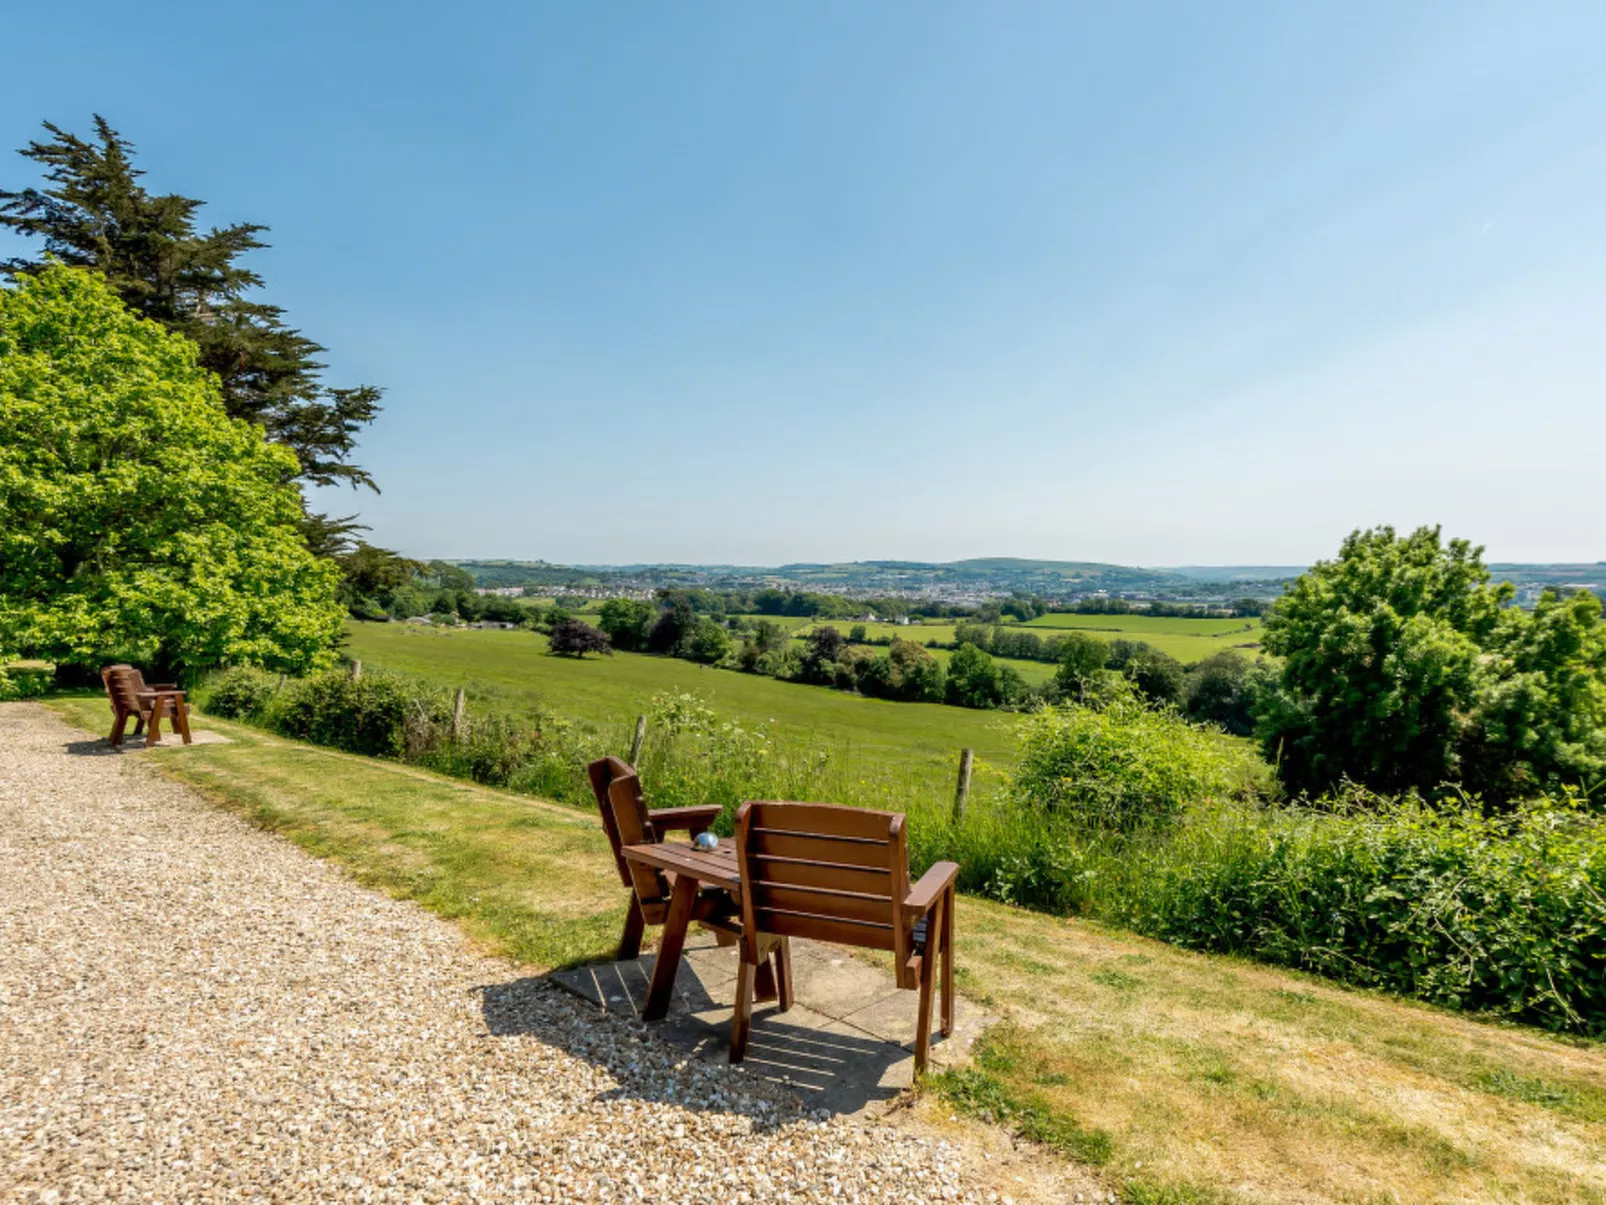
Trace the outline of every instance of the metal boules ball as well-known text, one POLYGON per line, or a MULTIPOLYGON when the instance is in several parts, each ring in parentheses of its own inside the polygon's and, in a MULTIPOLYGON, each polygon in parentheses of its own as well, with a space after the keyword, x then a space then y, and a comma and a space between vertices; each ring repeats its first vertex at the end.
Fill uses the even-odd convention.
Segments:
POLYGON ((703 832, 696 835, 693 839, 693 844, 696 849, 707 852, 717 849, 719 838, 711 832, 703 832))

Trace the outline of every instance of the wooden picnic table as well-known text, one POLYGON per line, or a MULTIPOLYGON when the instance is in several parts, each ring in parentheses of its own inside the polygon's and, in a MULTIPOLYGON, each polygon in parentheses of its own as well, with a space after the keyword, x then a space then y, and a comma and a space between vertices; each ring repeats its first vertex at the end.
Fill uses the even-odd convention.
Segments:
MULTIPOLYGON (((736 848, 729 839, 721 838, 717 849, 705 852, 688 845, 664 843, 625 844, 620 851, 627 860, 673 874, 674 882, 660 946, 643 1016, 645 1020, 660 1020, 666 1015, 671 1001, 673 986, 698 892, 705 886, 727 890, 738 902, 742 891, 736 848)), ((760 988, 760 999, 767 994, 760 988)))

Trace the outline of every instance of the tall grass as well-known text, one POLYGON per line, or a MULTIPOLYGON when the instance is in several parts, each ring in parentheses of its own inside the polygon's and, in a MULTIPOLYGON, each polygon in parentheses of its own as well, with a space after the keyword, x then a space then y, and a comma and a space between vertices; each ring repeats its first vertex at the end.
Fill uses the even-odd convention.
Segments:
MULTIPOLYGON (((1223 741, 1172 716, 1118 703, 1106 710, 1052 709, 1025 722, 1014 772, 983 765, 963 815, 953 811, 949 765, 897 765, 730 719, 693 694, 669 691, 651 700, 647 741, 636 762, 652 807, 718 803, 726 834, 743 799, 823 800, 907 813, 914 873, 938 859, 959 863, 961 890, 1056 914, 1089 915, 1194 949, 1231 953, 1564 1031, 1606 1036, 1606 826, 1568 800, 1547 800, 1489 819, 1475 807, 1440 812, 1412 799, 1392 800, 1357 794, 1317 806, 1278 806, 1256 797, 1253 770, 1223 741)), ((439 771, 588 808, 594 805, 584 766, 597 756, 627 754, 634 725, 598 730, 546 712, 521 718, 473 709, 456 721, 448 693, 426 682, 376 672, 356 681, 341 672, 285 683, 255 671, 236 669, 198 692, 206 710, 351 751, 398 758, 439 771)))
MULTIPOLYGON (((356 680, 339 671, 288 682, 249 668, 220 673, 195 693, 203 710, 351 752, 390 757, 482 783, 588 808, 595 804, 584 767, 604 755, 627 756, 635 724, 623 717, 614 725, 585 725, 545 710, 518 715, 469 706, 461 723, 454 723, 451 693, 424 680, 373 670, 356 680)), ((765 725, 745 724, 715 711, 699 695, 666 690, 647 702, 647 739, 636 761, 651 807, 718 804, 726 811, 719 826, 730 832, 740 802, 757 798, 829 801, 911 814, 914 832, 935 838, 917 842, 924 863, 947 855, 954 768, 940 757, 923 764, 895 763, 842 744, 808 741, 765 725)), ((989 816, 1004 803, 1005 776, 998 767, 978 762, 971 794, 973 817, 989 816)))

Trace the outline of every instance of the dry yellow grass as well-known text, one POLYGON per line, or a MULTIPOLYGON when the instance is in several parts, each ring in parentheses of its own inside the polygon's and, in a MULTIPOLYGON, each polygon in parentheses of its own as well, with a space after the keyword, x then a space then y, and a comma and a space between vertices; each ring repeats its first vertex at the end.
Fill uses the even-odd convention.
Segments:
POLYGON ((1010 1019, 983 1057, 983 1067, 1007 1088, 1110 1138, 1112 1179, 1169 1191, 1171 1200, 1414 1202, 1606 1202, 1606 1050, 1597 1044, 1567 1042, 1529 1030, 1494 1025, 1242 962, 1194 954, 1082 922, 1057 920, 967 898, 959 914, 964 985, 1010 1019))

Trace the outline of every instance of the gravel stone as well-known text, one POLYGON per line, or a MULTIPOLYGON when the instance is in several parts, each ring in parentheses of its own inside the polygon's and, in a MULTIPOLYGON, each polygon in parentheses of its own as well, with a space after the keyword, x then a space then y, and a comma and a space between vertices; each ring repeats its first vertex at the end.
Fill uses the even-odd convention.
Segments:
POLYGON ((945 1137, 812 1115, 789 1094, 725 1066, 689 1060, 634 1024, 606 1016, 510 963, 476 954, 455 927, 416 906, 363 889, 343 873, 159 776, 143 756, 98 755, 82 735, 36 704, 4 704, 0 717, 0 1199, 32 1202, 217 1200, 755 1202, 1001 1200, 972 1174, 979 1159, 945 1137))

